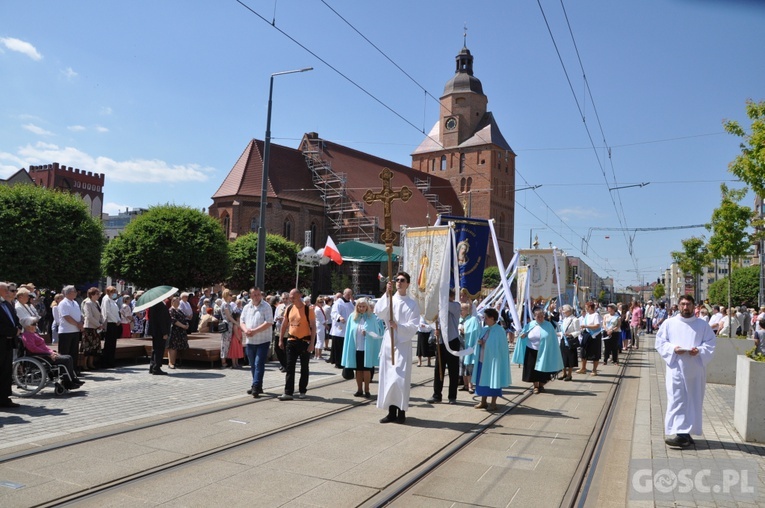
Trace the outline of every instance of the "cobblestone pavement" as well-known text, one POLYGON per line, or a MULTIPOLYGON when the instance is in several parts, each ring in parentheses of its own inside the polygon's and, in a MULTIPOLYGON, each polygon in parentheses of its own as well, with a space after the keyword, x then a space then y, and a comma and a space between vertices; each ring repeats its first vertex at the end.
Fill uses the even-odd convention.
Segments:
MULTIPOLYGON (((83 378, 86 382, 82 388, 57 397, 51 384, 33 397, 23 398, 13 397, 22 407, 0 412, 0 454, 68 437, 75 437, 80 433, 91 432, 111 426, 157 419, 181 412, 198 410, 207 406, 251 399, 246 393, 251 384, 251 374, 248 366, 242 369, 224 369, 207 367, 207 363, 189 362, 174 370, 167 370, 168 376, 148 375, 148 364, 126 364, 116 368, 87 372, 83 378)), ((325 361, 312 361, 310 365, 311 374, 309 386, 331 379, 337 379, 341 371, 325 361)), ((277 362, 268 362, 263 383, 266 393, 281 394, 284 386, 284 374, 279 371, 277 362)), ((350 391, 354 387, 349 384, 343 388, 350 391)))
POLYGON ((665 466, 674 474, 682 467, 693 473, 694 483, 689 492, 682 493, 677 478, 670 475, 664 492, 658 488, 654 489, 652 500, 638 500, 634 488, 628 492, 629 506, 721 506, 742 507, 765 506, 765 445, 744 442, 733 426, 735 387, 729 385, 707 384, 703 409, 703 437, 695 437, 696 445, 683 450, 668 448, 664 441, 664 417, 667 401, 665 382, 665 363, 654 349, 644 349, 640 354, 642 361, 640 384, 632 443, 632 466, 636 467, 635 459, 650 459, 655 474, 659 474, 665 466), (705 479, 703 470, 707 469, 713 472, 730 471, 735 477, 745 468, 752 468, 753 478, 737 478, 738 485, 733 485, 728 494, 722 491, 723 487, 705 479), (741 494, 738 489, 745 480, 756 491, 751 494, 741 494), (695 475, 702 471, 703 484, 696 483, 695 475), (706 492, 705 484, 715 490, 706 492))

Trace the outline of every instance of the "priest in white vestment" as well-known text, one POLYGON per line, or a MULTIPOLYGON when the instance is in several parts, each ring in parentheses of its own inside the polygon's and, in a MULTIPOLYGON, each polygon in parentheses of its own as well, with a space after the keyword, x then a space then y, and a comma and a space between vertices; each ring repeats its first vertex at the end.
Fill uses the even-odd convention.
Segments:
POLYGON ((667 406, 665 418, 665 443, 673 447, 685 447, 695 444, 691 435, 702 435, 702 409, 706 380, 706 365, 712 360, 717 338, 708 323, 694 315, 694 299, 686 294, 679 301, 680 314, 663 322, 656 336, 656 348, 667 366, 666 373, 667 406))
POLYGON ((420 318, 419 304, 407 294, 411 278, 407 272, 398 272, 395 277, 396 291, 392 296, 393 322, 390 321, 389 300, 388 293, 392 291, 392 283, 388 282, 386 293, 376 303, 374 311, 378 318, 385 322, 386 330, 380 353, 379 374, 379 392, 376 407, 388 410, 388 415, 379 421, 383 423, 405 423, 405 412, 408 408, 411 382, 412 354, 412 341, 417 332, 420 318), (391 333, 393 333, 395 345, 394 362, 391 361, 391 333))

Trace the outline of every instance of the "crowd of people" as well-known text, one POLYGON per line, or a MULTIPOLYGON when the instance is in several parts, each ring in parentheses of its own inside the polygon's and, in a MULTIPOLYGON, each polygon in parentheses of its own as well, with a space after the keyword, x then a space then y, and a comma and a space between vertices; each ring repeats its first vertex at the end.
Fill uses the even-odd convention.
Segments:
POLYGON ((554 378, 571 382, 576 374, 598 376, 601 366, 618 365, 624 350, 641 350, 641 336, 657 333, 655 347, 667 362, 668 413, 665 420, 668 446, 688 447, 700 430, 700 406, 704 393, 697 374, 689 378, 690 371, 704 369, 714 350, 714 335, 753 335, 761 352, 765 333, 765 306, 758 313, 743 306, 731 309, 694 302, 688 295, 670 307, 663 303, 609 304, 603 312, 596 302, 587 302, 582 313, 568 305, 533 308, 530 320, 518 331, 505 307, 478 309, 465 293, 451 294, 444 328, 422 319, 417 302, 408 294, 410 275, 401 271, 386 285, 386 291, 376 302, 365 297, 355 298, 351 289, 318 298, 314 304, 297 290, 266 296, 259 287, 237 294, 224 287, 216 296, 211 288, 175 295, 144 310, 134 310, 142 294, 121 294, 111 285, 102 292, 94 286, 81 295, 74 286, 65 286, 60 294, 42 293, 31 284, 0 283, 0 375, 0 407, 18 407, 11 399, 11 362, 19 341, 29 354, 43 355, 64 369, 64 384, 69 390, 83 386, 82 371, 114 367, 117 340, 121 337, 151 337, 153 348, 149 369, 153 375, 162 375, 166 348, 169 370, 177 369, 181 350, 189 349, 189 333, 217 333, 220 338, 221 368, 249 366, 252 378, 247 393, 256 398, 262 395, 266 361, 276 360, 285 377, 284 391, 278 398, 283 401, 307 397, 311 361, 327 361, 356 382, 355 398, 377 398, 377 407, 388 412, 381 423, 405 423, 413 366, 412 344, 416 344, 417 366, 434 368, 433 394, 426 403, 456 403, 460 390, 478 398, 475 408, 495 411, 503 390, 512 384, 510 364, 522 366, 521 381, 532 385, 534 394, 545 393, 545 385, 554 378), (378 394, 370 393, 373 373, 379 372, 378 394), (44 335, 59 345, 56 352, 48 346, 44 335), (688 399, 694 414, 685 414, 688 399), (444 402, 444 383, 449 380, 444 402))

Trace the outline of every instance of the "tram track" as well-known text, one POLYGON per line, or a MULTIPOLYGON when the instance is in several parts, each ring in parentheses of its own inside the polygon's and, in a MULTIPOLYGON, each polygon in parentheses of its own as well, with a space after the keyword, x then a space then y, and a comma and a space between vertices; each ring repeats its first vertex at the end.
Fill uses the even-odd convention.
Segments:
MULTIPOLYGON (((300 429, 342 413, 374 403, 374 399, 364 399, 342 404, 332 409, 271 429, 201 451, 145 469, 135 473, 120 477, 33 505, 37 507, 72 506, 82 501, 89 500, 130 485, 151 478, 197 463, 214 458, 232 450, 243 447, 300 429)), ((6 455, 0 458, 0 464, 7 465, 28 458, 58 451, 95 441, 117 438, 144 430, 164 425, 168 425, 215 414, 253 404, 260 404, 278 400, 276 395, 243 402, 230 403, 226 405, 162 419, 127 429, 112 431, 66 441, 48 446, 6 455)), ((313 391, 349 382, 343 378, 313 385, 313 391)), ((434 382, 432 377, 412 384, 413 387, 425 386, 434 382)))
MULTIPOLYGON (((70 506, 86 501, 98 501, 101 496, 107 497, 125 488, 195 464, 200 464, 234 450, 296 432, 311 425, 369 404, 374 400, 355 400, 350 403, 340 404, 328 411, 324 411, 287 424, 215 446, 148 468, 42 502, 33 506, 70 506)), ((404 496, 433 475, 450 460, 468 448, 480 436, 500 424, 503 419, 512 417, 518 407, 531 397, 531 389, 526 389, 510 399, 501 412, 491 414, 482 420, 473 424, 472 428, 440 446, 428 456, 365 501, 359 506, 372 507, 395 505, 404 496)), ((629 358, 626 354, 614 382, 607 393, 607 398, 561 505, 569 507, 581 506, 596 468, 603 436, 607 434, 612 412, 629 358)), ((169 417, 126 429, 116 430, 0 457, 0 464, 12 464, 14 461, 104 439, 115 438, 154 427, 171 424, 243 407, 255 403, 265 403, 274 400, 275 395, 255 400, 239 401, 222 406, 169 417)), ((315 390, 342 384, 345 380, 339 379, 325 382, 315 386, 315 390)), ((434 381, 432 377, 413 384, 413 388, 426 386, 434 381)))
MULTIPOLYGON (((483 422, 474 432, 461 436, 424 462, 419 467, 395 481, 363 504, 363 508, 377 508, 394 505, 399 500, 433 475, 450 460, 469 447, 474 440, 487 430, 498 424, 504 419, 513 416, 513 411, 531 396, 531 388, 510 401, 503 411, 494 415, 483 422)), ((627 352, 620 364, 616 381, 609 390, 606 401, 596 420, 595 427, 588 441, 576 471, 559 506, 571 508, 584 506, 589 488, 595 474, 605 438, 609 429, 613 413, 613 407, 617 399, 622 380, 625 374, 631 353, 627 352)))

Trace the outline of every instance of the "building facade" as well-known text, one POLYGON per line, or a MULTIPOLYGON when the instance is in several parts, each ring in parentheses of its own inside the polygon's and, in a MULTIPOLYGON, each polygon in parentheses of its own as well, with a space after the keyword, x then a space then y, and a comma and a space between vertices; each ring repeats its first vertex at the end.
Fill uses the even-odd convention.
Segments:
POLYGON ((42 187, 70 192, 81 197, 90 210, 91 216, 101 218, 103 210, 103 190, 105 178, 103 174, 83 171, 54 162, 51 164, 35 166, 29 166, 28 173, 35 184, 42 187))
MULTIPOLYGON (((455 74, 446 84, 440 102, 439 118, 425 139, 412 154, 412 167, 421 173, 421 179, 427 183, 432 177, 446 178, 460 198, 462 212, 465 216, 495 220, 495 226, 503 259, 509 259, 514 251, 515 169, 515 153, 502 135, 491 112, 487 111, 488 99, 483 92, 481 81, 473 75, 473 56, 465 46, 457 56, 455 74)), ((493 249, 489 249, 488 264, 495 264, 493 249)))

